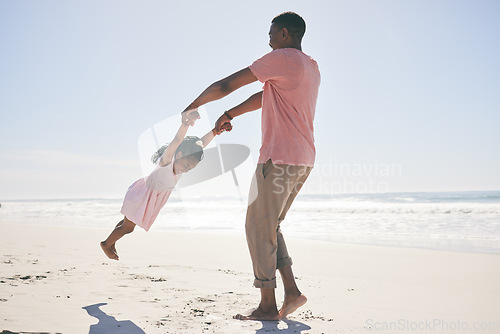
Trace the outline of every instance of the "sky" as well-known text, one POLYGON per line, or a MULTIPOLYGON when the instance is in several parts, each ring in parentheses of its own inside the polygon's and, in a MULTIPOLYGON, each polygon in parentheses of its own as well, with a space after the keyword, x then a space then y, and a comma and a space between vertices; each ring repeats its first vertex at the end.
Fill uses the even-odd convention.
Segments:
MULTIPOLYGON (((0 199, 77 198, 122 197, 129 185, 143 174, 140 140, 142 134, 163 121, 174 118, 211 83, 247 66, 269 51, 268 32, 272 18, 283 11, 295 11, 305 18, 307 29, 302 50, 318 62, 322 77, 315 119, 316 162, 304 193, 327 193, 500 190, 500 184, 500 24, 500 1, 425 0, 270 1, 54 1, 2 0, 0 5, 0 199)), ((216 138, 218 144, 240 144, 250 148, 251 154, 240 173, 251 174, 257 161, 260 144, 260 110, 233 120, 234 131, 216 138)), ((189 129, 200 136, 223 112, 262 88, 258 82, 242 88, 229 96, 205 106, 203 127, 189 129)), ((213 180, 203 192, 223 193, 227 183, 227 179, 213 180)))

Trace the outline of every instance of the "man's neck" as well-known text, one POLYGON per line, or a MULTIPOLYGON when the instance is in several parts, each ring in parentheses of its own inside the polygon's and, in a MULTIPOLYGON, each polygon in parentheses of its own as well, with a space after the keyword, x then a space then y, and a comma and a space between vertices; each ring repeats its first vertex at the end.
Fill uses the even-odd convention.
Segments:
POLYGON ((299 50, 302 51, 302 48, 300 44, 294 45, 296 44, 292 45, 285 46, 282 48, 294 48, 299 50))

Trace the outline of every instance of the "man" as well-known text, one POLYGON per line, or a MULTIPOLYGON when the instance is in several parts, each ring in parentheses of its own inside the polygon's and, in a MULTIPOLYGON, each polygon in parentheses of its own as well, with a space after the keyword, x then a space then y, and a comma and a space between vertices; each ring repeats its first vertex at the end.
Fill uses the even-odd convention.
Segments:
POLYGON ((245 315, 238 314, 234 318, 242 320, 280 320, 307 302, 307 298, 298 290, 291 267, 292 262, 287 252, 280 225, 298 192, 308 176, 314 164, 315 154, 313 123, 320 80, 320 75, 317 63, 301 51, 301 41, 305 31, 305 22, 298 14, 287 12, 274 17, 269 32, 269 45, 274 50, 255 61, 252 65, 210 85, 184 112, 223 97, 243 86, 259 80, 264 83, 263 91, 256 93, 239 105, 225 112, 216 122, 217 132, 226 123, 245 113, 262 108, 262 146, 251 192, 256 194, 255 200, 250 195, 245 227, 248 245, 252 260, 255 279, 254 286, 261 289, 261 303, 251 314, 245 315), (280 273, 284 286, 285 298, 282 308, 278 311, 275 298, 276 278, 276 268, 280 273))

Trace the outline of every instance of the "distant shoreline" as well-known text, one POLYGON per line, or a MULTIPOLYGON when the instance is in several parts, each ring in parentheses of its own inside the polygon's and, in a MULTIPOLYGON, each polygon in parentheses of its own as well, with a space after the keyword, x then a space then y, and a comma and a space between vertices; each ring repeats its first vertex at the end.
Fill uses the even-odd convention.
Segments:
MULTIPOLYGON (((369 193, 336 193, 332 194, 326 193, 301 193, 296 199, 305 199, 313 197, 330 198, 337 198, 359 196, 363 197, 374 196, 383 196, 387 197, 392 195, 396 196, 405 195, 433 195, 440 194, 444 195, 449 194, 469 194, 492 193, 496 194, 500 204, 500 190, 466 190, 462 191, 420 191, 398 192, 385 192, 375 193, 377 192, 369 193)), ((30 202, 53 201, 92 201, 101 200, 106 201, 123 200, 123 197, 114 197, 107 197, 69 198, 19 198, 15 199, 9 198, 0 199, 0 203, 5 202, 30 202)), ((234 196, 220 196, 214 195, 213 198, 228 198, 226 199, 234 198, 234 196)), ((210 198, 206 196, 200 196, 200 198, 210 198)))

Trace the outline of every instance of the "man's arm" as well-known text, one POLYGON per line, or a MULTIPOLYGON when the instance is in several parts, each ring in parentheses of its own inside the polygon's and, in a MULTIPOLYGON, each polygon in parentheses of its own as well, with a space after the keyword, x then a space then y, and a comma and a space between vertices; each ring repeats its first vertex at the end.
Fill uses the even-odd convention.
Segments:
POLYGON ((216 123, 215 128, 218 134, 221 130, 224 124, 229 123, 232 119, 245 113, 259 109, 262 107, 262 99, 263 91, 259 91, 261 92, 256 93, 240 104, 228 110, 221 116, 219 118, 216 123))
POLYGON ((219 99, 226 96, 237 89, 241 87, 256 81, 258 80, 248 67, 236 72, 231 75, 212 84, 201 93, 184 111, 185 112, 188 110, 196 108, 205 104, 219 99))

